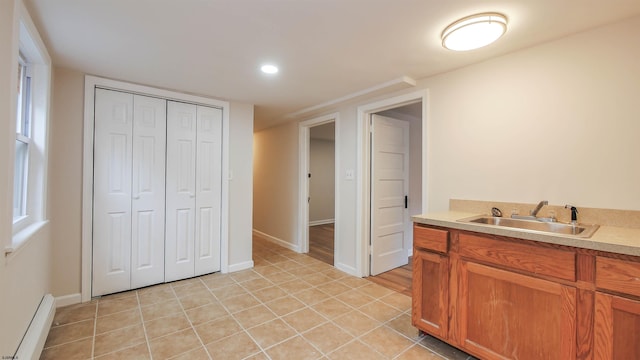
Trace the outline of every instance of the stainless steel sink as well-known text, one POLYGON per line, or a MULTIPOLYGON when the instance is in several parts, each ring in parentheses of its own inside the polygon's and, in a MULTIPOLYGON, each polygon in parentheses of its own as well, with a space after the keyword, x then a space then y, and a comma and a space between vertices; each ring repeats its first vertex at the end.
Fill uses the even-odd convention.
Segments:
POLYGON ((460 222, 496 226, 501 227, 547 233, 553 234, 574 236, 584 238, 590 238, 600 226, 598 225, 576 224, 577 225, 554 222, 545 222, 533 220, 524 220, 498 217, 494 217, 486 215, 482 215, 456 220, 460 222))

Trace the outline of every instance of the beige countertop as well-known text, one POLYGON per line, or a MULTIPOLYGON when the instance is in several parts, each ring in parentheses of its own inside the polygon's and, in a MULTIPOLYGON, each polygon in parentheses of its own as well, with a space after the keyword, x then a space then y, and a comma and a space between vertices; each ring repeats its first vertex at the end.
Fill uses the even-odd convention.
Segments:
POLYGON ((413 216, 412 220, 417 223, 489 234, 512 237, 548 243, 629 255, 640 256, 640 229, 609 226, 601 226, 591 238, 584 238, 568 235, 551 234, 539 231, 514 229, 491 225, 458 222, 457 220, 483 214, 458 211, 446 211, 442 212, 436 212, 413 216))

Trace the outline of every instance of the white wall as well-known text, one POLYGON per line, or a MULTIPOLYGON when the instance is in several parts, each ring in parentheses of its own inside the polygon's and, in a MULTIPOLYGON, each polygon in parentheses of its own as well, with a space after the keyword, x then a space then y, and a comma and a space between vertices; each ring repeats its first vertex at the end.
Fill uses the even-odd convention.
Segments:
POLYGON ((334 217, 335 207, 335 142, 330 140, 317 139, 311 138, 309 145, 309 165, 311 177, 309 180, 309 223, 333 221, 334 217))
POLYGON ((630 20, 586 32, 422 81, 419 85, 430 90, 428 154, 429 207, 433 210, 447 209, 449 198, 535 203, 544 199, 553 204, 571 204, 584 207, 640 210, 640 163, 636 160, 640 151, 640 101, 640 41, 629 41, 640 37, 640 16, 630 20))
POLYGON ((253 266, 252 257, 252 230, 253 180, 253 104, 230 103, 230 169, 232 177, 229 184, 229 265, 230 271, 253 266))
MULTIPOLYGON (((14 354, 43 296, 50 291, 50 246, 49 225, 45 225, 22 247, 16 252, 4 257, 4 250, 0 256, 0 356, 10 356, 14 354)), ((0 85, 0 142, 0 222, 0 245, 10 245, 12 236, 12 227, 13 171, 4 170, 14 168, 13 149, 15 145, 15 101, 14 90, 17 86, 17 76, 18 32, 17 23, 20 0, 0 1, 0 85)))
MULTIPOLYGON (((429 89, 427 135, 423 142, 427 157, 426 180, 428 185, 426 211, 447 210, 449 198, 530 203, 545 199, 554 204, 570 203, 586 207, 640 210, 640 163, 636 160, 640 151, 640 101, 640 42, 630 40, 640 38, 640 16, 625 21, 591 30, 419 81, 417 89, 429 89)), ((294 243, 296 239, 295 225, 297 220, 296 197, 297 150, 295 124, 284 125, 256 133, 254 137, 266 153, 279 154, 278 172, 263 171, 255 183, 264 182, 268 187, 256 185, 255 199, 263 198, 266 190, 288 200, 285 204, 273 203, 278 209, 267 214, 254 208, 254 227, 294 243)), ((356 208, 355 181, 346 180, 341 176, 339 204, 340 224, 339 262, 343 269, 356 268, 355 212, 356 208)), ((371 99, 337 109, 327 109, 328 113, 339 112, 340 124, 341 174, 347 169, 356 169, 356 106, 418 90, 414 88, 371 99)), ((256 157, 256 169, 264 166, 262 158, 256 157)))
POLYGON ((52 251, 52 294, 56 297, 80 293, 81 279, 81 260, 82 182, 83 135, 84 73, 54 66, 54 84, 52 102, 52 114, 50 126, 50 150, 49 175, 51 217, 52 251))
POLYGON ((268 129, 254 134, 254 160, 253 185, 254 189, 253 208, 253 228, 291 245, 297 245, 296 233, 297 229, 298 149, 298 128, 296 123, 291 122, 280 126, 268 129))

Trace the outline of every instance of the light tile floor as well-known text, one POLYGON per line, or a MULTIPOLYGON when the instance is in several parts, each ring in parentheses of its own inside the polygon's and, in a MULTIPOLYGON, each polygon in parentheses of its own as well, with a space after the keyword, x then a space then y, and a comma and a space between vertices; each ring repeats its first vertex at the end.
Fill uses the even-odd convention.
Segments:
POLYGON ((102 297, 89 302, 58 309, 40 359, 316 359, 467 359, 468 355, 428 336, 422 336, 410 324, 411 298, 366 280, 350 276, 320 261, 254 238, 254 269, 228 274, 213 274, 102 297))

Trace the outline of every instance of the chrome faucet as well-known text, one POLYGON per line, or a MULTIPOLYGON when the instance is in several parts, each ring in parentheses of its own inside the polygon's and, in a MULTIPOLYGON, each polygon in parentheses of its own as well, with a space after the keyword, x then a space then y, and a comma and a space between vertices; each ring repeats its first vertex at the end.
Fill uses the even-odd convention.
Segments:
POLYGON ((543 206, 548 205, 548 201, 546 200, 542 200, 544 201, 540 201, 536 207, 532 210, 531 209, 530 215, 534 217, 537 217, 538 212, 540 211, 543 206))
POLYGON ((556 222, 556 220, 554 216, 550 217, 537 217, 537 215, 543 206, 548 205, 548 201, 546 200, 542 200, 544 201, 540 201, 534 209, 530 211, 530 215, 526 216, 525 216, 514 214, 511 215, 511 218, 517 219, 528 220, 533 220, 545 222, 556 222))

